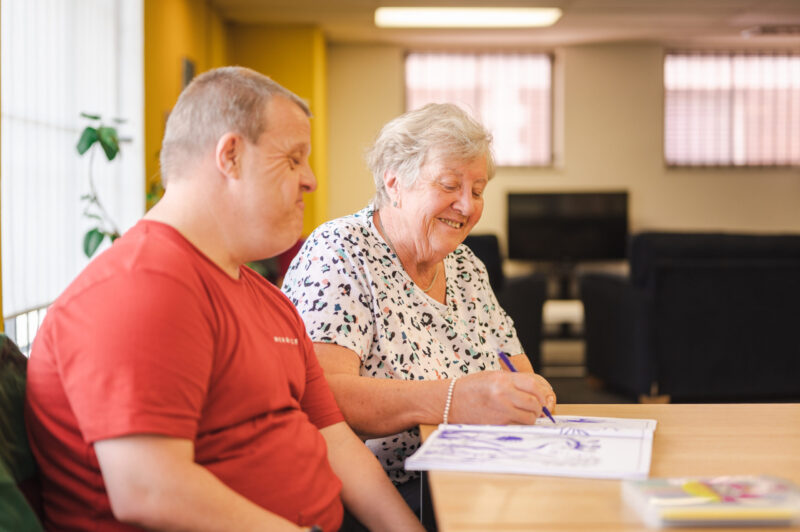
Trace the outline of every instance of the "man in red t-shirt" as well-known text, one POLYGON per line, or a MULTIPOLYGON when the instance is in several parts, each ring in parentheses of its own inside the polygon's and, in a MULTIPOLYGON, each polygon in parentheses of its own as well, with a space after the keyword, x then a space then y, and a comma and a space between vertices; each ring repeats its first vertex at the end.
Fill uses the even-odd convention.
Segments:
POLYGON ((167 193, 143 219, 87 267, 50 308, 35 343, 28 367, 26 416, 32 448, 41 469, 45 526, 61 530, 128 530, 132 528, 198 530, 338 530, 343 520, 342 502, 366 527, 383 530, 422 530, 370 452, 343 422, 296 310, 279 291, 243 264, 280 253, 296 242, 302 228, 303 194, 317 187, 308 162, 310 147, 309 109, 301 99, 266 77, 245 68, 227 67, 202 74, 182 93, 167 123, 160 159, 167 193))

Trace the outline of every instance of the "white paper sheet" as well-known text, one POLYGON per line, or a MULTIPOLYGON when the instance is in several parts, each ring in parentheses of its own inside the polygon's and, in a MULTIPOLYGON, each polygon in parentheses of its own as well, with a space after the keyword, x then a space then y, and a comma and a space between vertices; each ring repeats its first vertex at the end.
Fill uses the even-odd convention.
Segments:
POLYGON ((548 475, 594 478, 646 478, 649 473, 655 420, 569 416, 555 416, 556 424, 547 419, 530 426, 442 425, 429 437, 415 454, 405 460, 405 468, 411 470, 441 470, 548 475))

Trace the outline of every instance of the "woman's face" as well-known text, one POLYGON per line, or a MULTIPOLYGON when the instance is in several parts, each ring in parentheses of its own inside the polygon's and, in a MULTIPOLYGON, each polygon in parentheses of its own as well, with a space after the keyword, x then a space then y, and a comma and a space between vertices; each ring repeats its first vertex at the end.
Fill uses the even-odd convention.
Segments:
POLYGON ((439 260, 454 250, 465 238, 480 218, 483 210, 483 194, 488 182, 486 157, 482 156, 470 161, 458 161, 433 157, 421 169, 419 178, 410 189, 398 188, 401 215, 407 232, 404 240, 415 247, 418 261, 439 260))

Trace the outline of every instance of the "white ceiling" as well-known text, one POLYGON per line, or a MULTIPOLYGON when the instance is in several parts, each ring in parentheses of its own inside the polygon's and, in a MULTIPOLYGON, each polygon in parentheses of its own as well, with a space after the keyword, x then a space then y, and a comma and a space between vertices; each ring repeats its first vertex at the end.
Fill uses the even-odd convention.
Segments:
POLYGON ((443 47, 452 46, 543 47, 598 42, 629 41, 653 41, 669 45, 708 47, 767 48, 793 48, 800 51, 800 0, 552 0, 548 2, 516 0, 443 0, 430 2, 401 0, 209 0, 225 20, 245 24, 306 24, 320 26, 330 42, 381 42, 420 47, 429 46, 443 47), (374 8, 382 6, 413 6, 436 6, 559 7, 563 12, 562 18, 552 27, 539 29, 487 30, 408 30, 375 28, 373 22, 374 8), (794 32, 789 35, 743 37, 742 31, 762 25, 784 27, 794 32))

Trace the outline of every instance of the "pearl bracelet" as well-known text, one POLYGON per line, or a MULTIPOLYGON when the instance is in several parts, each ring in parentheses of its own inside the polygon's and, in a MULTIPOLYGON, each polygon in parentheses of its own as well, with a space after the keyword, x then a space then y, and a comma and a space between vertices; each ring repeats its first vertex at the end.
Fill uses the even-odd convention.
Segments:
POLYGON ((444 411, 443 418, 443 424, 448 424, 449 411, 451 406, 454 389, 458 377, 454 377, 451 381, 448 389, 444 411))

